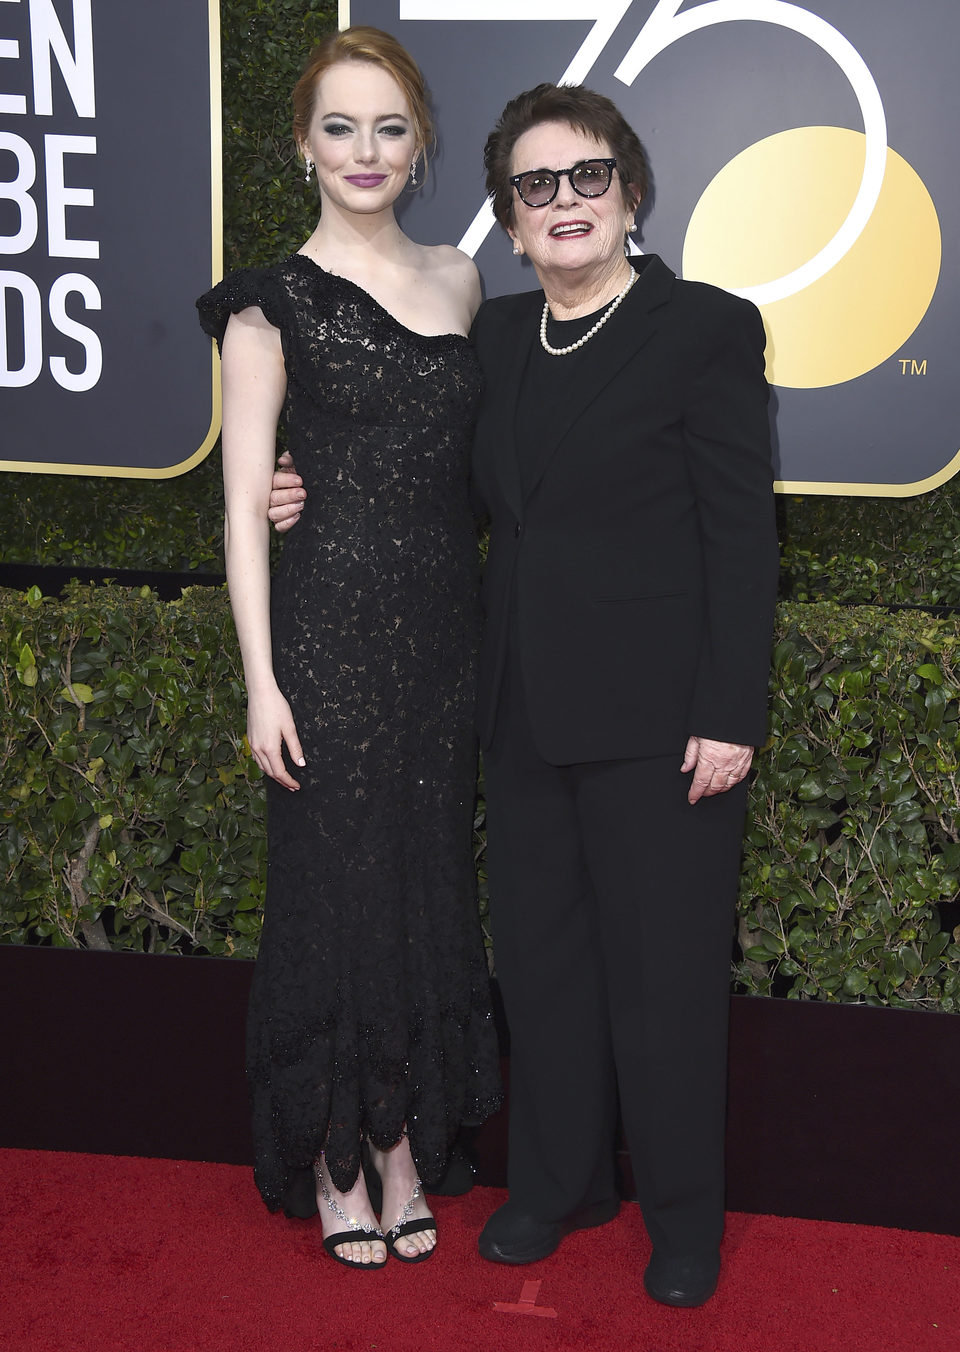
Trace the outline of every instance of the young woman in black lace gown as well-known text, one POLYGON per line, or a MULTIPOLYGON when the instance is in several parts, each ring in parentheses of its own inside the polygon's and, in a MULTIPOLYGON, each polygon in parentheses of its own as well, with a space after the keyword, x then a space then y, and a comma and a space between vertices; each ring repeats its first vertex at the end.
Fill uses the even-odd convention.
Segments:
POLYGON ((467 335, 480 296, 475 267, 453 247, 420 247, 401 233, 393 205, 421 164, 431 132, 420 73, 403 47, 379 30, 355 28, 329 38, 314 52, 294 93, 294 132, 309 175, 315 167, 321 202, 320 223, 300 251, 272 268, 236 272, 198 302, 202 324, 221 343, 227 574, 248 689, 248 742, 267 779, 269 858, 265 923, 251 1001, 248 1053, 259 1188, 268 1206, 301 1216, 319 1209, 326 1248, 338 1261, 372 1270, 388 1256, 418 1262, 432 1253, 437 1231, 417 1177, 438 1178, 459 1125, 483 1119, 498 1103, 496 1048, 476 905, 471 843, 475 765, 472 725, 478 621, 476 539, 467 493, 468 450, 480 384, 467 335), (270 598, 267 509, 279 417, 311 498, 300 528, 288 540, 270 598), (383 1181, 381 1216, 374 1214, 361 1168, 362 1141, 383 1181))

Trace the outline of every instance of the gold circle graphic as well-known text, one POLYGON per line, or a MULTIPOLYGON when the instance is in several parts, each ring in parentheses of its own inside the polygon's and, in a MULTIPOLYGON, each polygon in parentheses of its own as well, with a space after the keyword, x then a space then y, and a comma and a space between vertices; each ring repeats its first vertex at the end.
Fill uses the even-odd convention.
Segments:
MULTIPOLYGON (((922 180, 903 158, 888 148, 884 183, 871 219, 846 255, 825 275, 800 292, 760 306, 768 336, 767 375, 772 384, 798 389, 836 385, 866 373, 898 351, 922 321, 936 288, 941 262, 941 234, 936 209, 922 180)), ((775 280, 802 265, 826 245, 846 218, 857 192, 864 166, 864 134, 836 126, 795 128, 757 142, 733 158, 712 180, 696 205, 686 233, 683 256, 683 276, 735 290, 775 280)))

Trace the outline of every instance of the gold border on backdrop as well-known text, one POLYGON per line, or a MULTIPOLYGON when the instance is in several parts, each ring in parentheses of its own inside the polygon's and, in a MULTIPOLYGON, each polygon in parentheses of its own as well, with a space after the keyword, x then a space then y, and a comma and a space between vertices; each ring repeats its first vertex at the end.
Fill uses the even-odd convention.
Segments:
MULTIPOLYGON (((218 354, 213 346, 211 369, 211 418, 208 431, 199 449, 182 462, 166 468, 156 468, 28 462, 0 459, 0 472, 15 471, 67 475, 161 479, 179 476, 193 468, 207 456, 219 437, 221 420, 221 401, 218 354)), ((223 232, 220 13, 218 0, 208 0, 210 119, 212 263, 211 286, 221 280, 223 273, 222 236, 223 232)))
POLYGON ((926 478, 909 484, 879 484, 801 481, 775 481, 774 490, 780 494, 897 497, 912 497, 937 488, 960 472, 960 450, 941 470, 926 478))
MULTIPOLYGON (((910 483, 898 484, 801 481, 775 481, 773 491, 786 495, 822 495, 864 497, 912 497, 935 489, 960 472, 960 449, 948 463, 932 476, 910 483)), ((350 0, 338 0, 338 27, 342 30, 350 25, 350 0)))

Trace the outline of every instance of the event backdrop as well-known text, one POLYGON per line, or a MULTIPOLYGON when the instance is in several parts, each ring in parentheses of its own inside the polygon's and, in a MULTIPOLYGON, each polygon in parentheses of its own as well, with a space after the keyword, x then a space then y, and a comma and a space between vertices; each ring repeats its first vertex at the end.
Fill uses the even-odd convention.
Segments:
POLYGON ((480 155, 484 139, 508 97, 543 80, 583 82, 611 96, 648 145, 656 185, 642 222, 642 249, 659 254, 683 277, 709 281, 754 299, 766 321, 779 488, 785 491, 907 495, 937 486, 960 469, 957 399, 960 224, 956 137, 960 116, 956 55, 960 47, 960 6, 953 0, 812 0, 807 6, 771 0, 659 0, 342 0, 341 23, 370 23, 394 32, 421 62, 432 91, 442 140, 428 183, 405 207, 404 226, 422 242, 456 241, 479 262, 488 296, 537 286, 528 262, 518 262, 485 204, 480 155))
POLYGON ((209 343, 199 332, 193 300, 221 274, 221 245, 218 0, 0 0, 0 469, 158 477, 182 473, 206 454, 220 429, 218 396, 209 343))

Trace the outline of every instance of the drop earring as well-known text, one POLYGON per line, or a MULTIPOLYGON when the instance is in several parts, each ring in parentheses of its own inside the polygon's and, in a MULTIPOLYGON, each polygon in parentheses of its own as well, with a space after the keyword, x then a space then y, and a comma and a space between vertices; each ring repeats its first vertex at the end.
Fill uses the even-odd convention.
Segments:
POLYGON ((411 162, 410 175, 410 182, 411 186, 417 186, 417 182, 418 182, 416 174, 418 162, 416 158, 411 162))
POLYGON ((314 163, 308 155, 305 159, 305 170, 304 181, 309 182, 311 178, 311 174, 314 166, 314 163))

